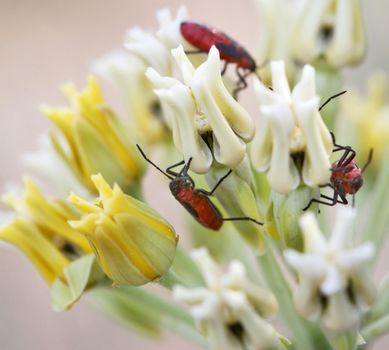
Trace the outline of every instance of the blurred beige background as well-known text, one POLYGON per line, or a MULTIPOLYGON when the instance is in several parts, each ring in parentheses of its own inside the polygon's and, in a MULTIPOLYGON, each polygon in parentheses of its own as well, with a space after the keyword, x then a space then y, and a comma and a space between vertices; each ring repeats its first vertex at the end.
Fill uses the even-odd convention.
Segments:
MULTIPOLYGON (((18 179, 21 171, 18 161, 19 153, 36 149, 36 138, 48 129, 48 122, 38 113, 37 106, 43 101, 54 105, 63 102, 58 86, 65 81, 72 79, 79 87, 83 87, 90 63, 110 50, 120 46, 125 30, 136 24, 151 30, 156 28, 155 12, 161 7, 168 6, 175 11, 180 4, 186 4, 192 18, 210 23, 239 39, 252 51, 256 44, 256 25, 255 8, 252 0, 198 0, 194 1, 120 0, 105 1, 99 0, 60 1, 56 0, 0 0, 0 138, 1 142, 0 155, 1 168, 0 177, 0 188, 8 181, 18 179)), ((196 349, 171 335, 162 343, 152 343, 129 333, 81 301, 71 312, 58 314, 50 310, 48 288, 25 259, 12 252, 0 249, 0 350, 46 350, 54 348, 58 350, 104 349, 196 349)), ((362 86, 368 73, 374 68, 389 70, 387 39, 389 2, 381 1, 365 1, 364 15, 366 19, 369 44, 369 51, 365 63, 356 69, 347 69, 346 76, 349 81, 362 86)), ((170 208, 162 208, 161 212, 174 222, 176 206, 172 204, 170 208)), ((389 345, 389 337, 376 343, 375 350, 386 349, 389 345)), ((388 271, 383 260, 380 275, 388 271)), ((159 197, 154 194, 151 202, 157 204, 159 197)), ((167 192, 162 189, 159 195, 163 195, 167 192)))

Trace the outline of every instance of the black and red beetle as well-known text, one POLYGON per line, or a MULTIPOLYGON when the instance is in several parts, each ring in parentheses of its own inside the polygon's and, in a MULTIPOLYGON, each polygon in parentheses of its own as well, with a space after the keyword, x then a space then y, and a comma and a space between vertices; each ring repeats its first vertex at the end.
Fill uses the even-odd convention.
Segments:
POLYGON ((319 199, 311 199, 310 203, 302 210, 307 210, 313 202, 317 203, 332 206, 336 205, 338 203, 347 205, 348 201, 346 197, 349 194, 353 195, 353 206, 355 201, 355 195, 362 186, 363 184, 363 173, 370 163, 373 155, 373 150, 370 150, 367 161, 361 169, 354 160, 356 153, 350 146, 343 146, 336 143, 334 134, 331 132, 334 148, 333 152, 344 151, 340 159, 332 164, 331 171, 330 183, 320 186, 321 188, 330 187, 333 191, 333 195, 332 197, 321 194, 319 199))
POLYGON ((209 197, 213 195, 216 190, 225 179, 231 174, 232 170, 229 170, 216 184, 210 192, 203 189, 197 189, 193 180, 188 173, 192 159, 191 157, 186 164, 184 160, 170 166, 164 171, 150 160, 147 157, 139 145, 137 146, 144 159, 171 180, 169 186, 171 192, 175 198, 199 223, 208 228, 216 231, 220 229, 224 221, 250 221, 262 226, 264 224, 250 217, 241 217, 223 218, 221 212, 212 202, 209 197), (171 169, 183 165, 183 166, 179 173, 177 173, 171 169))
POLYGON ((186 51, 191 54, 198 53, 208 53, 213 45, 219 50, 220 58, 224 60, 225 64, 222 70, 222 75, 226 72, 228 64, 231 63, 236 64, 236 72, 239 79, 237 87, 233 92, 234 97, 236 97, 238 92, 246 88, 247 86, 246 78, 252 73, 256 73, 257 65, 255 61, 245 48, 244 48, 236 41, 224 33, 213 28, 211 28, 203 24, 192 21, 185 21, 181 23, 180 28, 181 33, 184 39, 199 50, 193 51, 186 51))

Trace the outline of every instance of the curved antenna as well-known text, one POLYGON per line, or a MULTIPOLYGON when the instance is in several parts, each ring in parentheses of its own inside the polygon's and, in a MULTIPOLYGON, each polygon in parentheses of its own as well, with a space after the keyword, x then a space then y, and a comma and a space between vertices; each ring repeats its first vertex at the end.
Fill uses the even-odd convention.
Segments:
POLYGON ((330 97, 319 107, 319 111, 328 104, 331 100, 336 98, 346 93, 348 91, 346 90, 343 91, 334 95, 330 97))
POLYGON ((174 180, 174 178, 169 175, 160 168, 148 158, 147 157, 144 152, 138 144, 136 144, 137 147, 139 151, 145 160, 153 166, 163 174, 171 180, 174 180))
POLYGON ((368 159, 365 164, 362 168, 361 172, 363 173, 365 170, 370 164, 372 160, 373 154, 373 149, 370 149, 368 157, 368 159))

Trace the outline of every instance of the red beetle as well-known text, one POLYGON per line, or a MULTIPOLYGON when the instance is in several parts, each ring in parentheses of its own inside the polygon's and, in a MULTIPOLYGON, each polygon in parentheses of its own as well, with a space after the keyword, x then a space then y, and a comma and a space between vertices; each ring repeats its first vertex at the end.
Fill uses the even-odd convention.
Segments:
POLYGON ((211 191, 207 191, 202 189, 196 189, 194 181, 188 174, 188 173, 192 159, 191 157, 186 165, 184 160, 183 160, 167 168, 165 172, 150 160, 147 157, 138 144, 137 146, 144 159, 171 180, 169 187, 173 195, 176 199, 199 223, 208 228, 216 231, 220 229, 224 221, 251 221, 259 225, 263 225, 264 224, 250 217, 243 217, 223 218, 221 213, 217 207, 212 202, 209 198, 223 181, 231 174, 232 170, 230 170, 219 180, 211 191), (184 165, 179 173, 172 171, 172 169, 180 165, 184 165))
POLYGON ((350 146, 343 146, 336 144, 334 135, 332 132, 331 135, 333 140, 334 148, 333 152, 344 151, 342 157, 331 165, 331 172, 330 183, 319 187, 329 187, 333 189, 333 196, 331 197, 324 195, 319 196, 325 200, 316 199, 312 199, 309 203, 303 210, 307 210, 313 202, 319 203, 324 205, 333 206, 339 203, 347 205, 348 203, 346 196, 348 194, 353 195, 353 206, 355 199, 355 195, 362 186, 363 184, 363 177, 362 175, 364 171, 371 162, 373 154, 373 150, 370 150, 368 159, 363 167, 361 168, 356 164, 354 160, 356 153, 350 146))
POLYGON ((213 45, 219 50, 220 57, 226 62, 222 71, 222 75, 224 74, 229 63, 236 64, 236 72, 239 78, 237 87, 232 94, 236 97, 238 92, 247 87, 246 77, 249 75, 256 72, 257 66, 255 61, 245 48, 242 47, 239 43, 222 32, 199 23, 191 21, 181 22, 180 29, 182 35, 190 44, 198 49, 197 51, 190 51, 186 53, 208 53, 213 45))

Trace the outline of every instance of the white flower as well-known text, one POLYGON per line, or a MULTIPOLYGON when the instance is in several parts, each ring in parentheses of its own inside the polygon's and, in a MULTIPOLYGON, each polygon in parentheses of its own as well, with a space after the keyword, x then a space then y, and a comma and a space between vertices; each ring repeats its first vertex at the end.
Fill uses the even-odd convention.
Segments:
POLYGON ((298 7, 296 1, 274 0, 254 0, 258 9, 258 20, 259 30, 257 39, 259 47, 257 58, 257 62, 264 62, 270 59, 281 59, 288 61, 293 53, 292 43, 293 44, 292 38, 296 19, 296 15, 298 12, 298 7))
POLYGON ((307 0, 303 0, 293 38, 293 45, 295 57, 302 62, 309 62, 323 55, 330 64, 336 67, 359 62, 363 57, 365 50, 365 42, 360 0, 321 0, 317 1, 307 0))
POLYGON ((272 90, 256 79, 254 83, 254 88, 259 105, 260 117, 256 136, 253 142, 251 152, 252 162, 257 171, 266 172, 270 185, 276 192, 287 193, 297 188, 301 181, 299 171, 293 159, 294 154, 304 154, 304 160, 302 168, 302 180, 306 185, 313 187, 327 183, 330 178, 330 162, 329 158, 333 147, 330 134, 318 111, 319 105, 319 99, 315 91, 315 71, 312 66, 306 65, 303 70, 301 79, 291 92, 285 73, 285 67, 283 61, 271 62, 272 82, 272 90))
POLYGON ((157 18, 160 24, 160 29, 158 30, 156 35, 144 31, 140 28, 136 27, 128 31, 124 45, 131 53, 135 55, 143 61, 147 67, 151 67, 158 71, 160 74, 167 75, 172 75, 172 59, 169 50, 181 44, 183 40, 180 33, 180 23, 188 18, 186 7, 181 7, 177 12, 176 18, 172 18, 170 11, 166 9, 162 10, 157 13, 157 18))
POLYGON ((191 289, 180 286, 174 286, 173 293, 175 298, 189 305, 190 311, 200 330, 207 339, 211 350, 238 350, 249 349, 256 350, 272 348, 278 339, 278 335, 272 326, 263 318, 277 311, 277 304, 273 295, 247 280, 245 268, 240 261, 231 261, 225 274, 211 257, 206 249, 202 248, 193 252, 192 256, 202 273, 206 283, 207 287, 199 287, 191 289), (239 335, 233 332, 239 330, 239 335))
POLYGON ((326 327, 334 331, 344 331, 350 329, 358 324, 362 312, 374 301, 376 294, 376 288, 367 271, 366 262, 371 259, 374 253, 373 244, 365 243, 357 247, 353 247, 349 240, 350 227, 354 220, 355 214, 352 209, 343 206, 338 212, 337 221, 332 234, 328 241, 321 233, 313 213, 306 213, 300 218, 300 223, 304 236, 304 253, 288 249, 284 254, 286 260, 292 268, 298 272, 299 283, 294 292, 295 307, 300 314, 309 319, 314 320, 321 317, 326 327))
POLYGON ((150 83, 145 74, 147 67, 145 63, 135 55, 118 50, 108 54, 95 62, 92 68, 96 73, 106 79, 112 84, 116 86, 122 95, 124 103, 131 120, 131 128, 134 132, 137 138, 143 142, 150 143, 156 142, 162 138, 165 131, 165 126, 160 117, 158 109, 159 103, 157 96, 156 96, 150 83))
POLYGON ((160 98, 165 117, 173 132, 173 137, 175 145, 183 154, 186 161, 191 157, 193 158, 191 169, 198 173, 207 173, 212 163, 212 153, 214 156, 216 161, 231 168, 238 166, 245 156, 246 147, 245 142, 249 142, 254 136, 255 129, 252 119, 248 113, 229 93, 223 83, 221 75, 219 51, 214 47, 211 48, 207 60, 196 69, 185 54, 184 50, 181 46, 171 51, 180 69, 184 82, 168 77, 163 77, 153 69, 149 68, 146 74, 154 86, 156 95, 160 98), (212 139, 207 139, 208 143, 212 148, 212 152, 201 136, 206 134, 211 135, 212 139))

